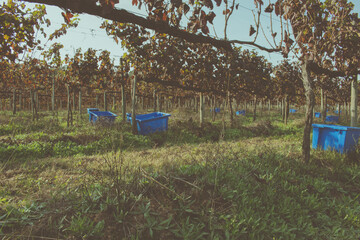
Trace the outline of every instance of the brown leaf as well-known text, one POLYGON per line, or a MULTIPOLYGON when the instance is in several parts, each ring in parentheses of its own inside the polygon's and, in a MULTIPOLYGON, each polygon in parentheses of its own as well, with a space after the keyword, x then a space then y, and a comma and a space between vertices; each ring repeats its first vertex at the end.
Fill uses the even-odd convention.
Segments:
POLYGON ((252 36, 256 31, 252 25, 250 27, 249 36, 252 36))
POLYGON ((209 33, 209 29, 205 24, 204 27, 203 25, 201 29, 204 34, 208 34, 209 33))
POLYGON ((187 4, 184 4, 183 7, 184 9, 184 13, 185 15, 189 12, 190 8, 187 4))
POLYGON ((275 13, 278 17, 280 15, 281 11, 280 7, 281 9, 280 1, 278 0, 275 4, 275 13))
POLYGON ((204 5, 212 10, 213 9, 213 5, 212 0, 203 0, 204 4, 204 5))
POLYGON ((268 13, 271 13, 273 10, 273 4, 269 4, 265 9, 264 11, 268 13))
POLYGON ((223 11, 223 15, 227 15, 230 11, 231 10, 227 9, 223 11))
POLYGON ((216 14, 214 12, 210 12, 206 17, 207 21, 211 23, 212 25, 213 23, 213 19, 215 18, 216 14))
POLYGON ((221 4, 221 0, 215 0, 217 6, 220 6, 221 4))

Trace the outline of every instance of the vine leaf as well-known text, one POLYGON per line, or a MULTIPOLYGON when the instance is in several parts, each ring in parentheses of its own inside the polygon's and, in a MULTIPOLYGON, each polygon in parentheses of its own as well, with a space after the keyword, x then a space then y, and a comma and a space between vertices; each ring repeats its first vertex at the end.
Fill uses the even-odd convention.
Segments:
POLYGON ((252 36, 256 31, 252 25, 250 27, 249 36, 252 36))

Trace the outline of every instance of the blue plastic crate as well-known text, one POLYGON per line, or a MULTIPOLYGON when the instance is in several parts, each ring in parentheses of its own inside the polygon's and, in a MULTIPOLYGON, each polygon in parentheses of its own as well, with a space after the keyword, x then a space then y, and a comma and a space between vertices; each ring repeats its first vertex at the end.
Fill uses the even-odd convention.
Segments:
POLYGON ((320 118, 321 117, 321 113, 319 112, 315 112, 315 118, 320 118))
POLYGON ((87 112, 89 115, 89 122, 93 121, 92 120, 92 116, 94 116, 90 114, 90 112, 95 111, 99 111, 99 109, 97 108, 87 108, 87 112))
MULTIPOLYGON (((171 115, 166 113, 158 112, 155 112, 147 114, 136 115, 136 119, 138 131, 139 134, 143 135, 147 135, 156 132, 162 131, 166 131, 168 128, 168 119, 171 115)), ((128 113, 127 116, 132 125, 132 118, 130 113, 128 113)))
POLYGON ((289 113, 294 113, 298 110, 295 109, 289 109, 289 113))
POLYGON ((333 150, 337 151, 341 153, 345 153, 349 151, 354 150, 358 142, 360 135, 360 128, 336 125, 324 124, 313 124, 313 131, 312 148, 315 149, 320 148, 326 150, 333 150))
POLYGON ((114 122, 117 116, 117 115, 111 112, 107 111, 90 111, 89 114, 90 115, 89 118, 90 122, 94 123, 106 123, 110 124, 114 122))
POLYGON ((244 110, 238 110, 237 112, 236 110, 236 115, 241 115, 245 116, 246 111, 244 110))
POLYGON ((325 122, 331 122, 338 123, 339 121, 339 116, 327 115, 329 116, 326 116, 325 122))
MULTIPOLYGON (((337 110, 334 111, 335 114, 339 114, 339 111, 337 110)), ((340 112, 341 113, 342 113, 341 109, 340 112)))
MULTIPOLYGON (((215 113, 219 113, 220 112, 220 108, 215 108, 215 113)), ((210 109, 210 111, 211 113, 213 109, 210 109)))

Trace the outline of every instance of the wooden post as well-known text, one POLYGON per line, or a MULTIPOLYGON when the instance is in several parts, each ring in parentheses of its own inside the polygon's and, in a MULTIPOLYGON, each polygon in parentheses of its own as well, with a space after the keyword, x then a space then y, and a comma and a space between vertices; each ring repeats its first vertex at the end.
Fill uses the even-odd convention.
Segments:
POLYGON ((72 111, 76 111, 76 110, 75 106, 76 108, 75 104, 76 100, 75 102, 75 90, 73 90, 73 101, 72 99, 73 103, 71 114, 71 118, 72 116, 72 111))
POLYGON ((122 83, 121 88, 122 104, 122 121, 125 122, 126 120, 126 100, 124 86, 122 83))
POLYGON ((322 121, 325 122, 327 113, 327 97, 325 92, 322 88, 321 90, 321 113, 322 121))
POLYGON ((153 93, 153 98, 154 104, 153 102, 154 112, 158 111, 157 110, 157 101, 156 94, 156 90, 154 90, 153 93))
POLYGON ((137 134, 138 133, 137 130, 136 113, 135 111, 136 107, 136 83, 137 77, 135 74, 133 82, 132 100, 132 112, 131 116, 132 118, 132 132, 133 134, 137 134))
POLYGON ((19 110, 22 110, 23 106, 22 101, 23 101, 22 96, 22 92, 20 92, 19 97, 19 110))
POLYGON ((358 93, 358 88, 357 75, 355 75, 353 80, 351 83, 351 119, 351 127, 356 127, 357 125, 357 113, 358 93))
POLYGON ((80 88, 79 92, 78 101, 78 106, 79 116, 81 116, 81 109, 82 105, 81 107, 82 103, 82 92, 80 88))
POLYGON ((203 126, 204 118, 204 108, 203 99, 203 95, 204 94, 200 93, 200 97, 199 101, 200 107, 200 126, 203 126))
POLYGON ((107 108, 107 94, 105 90, 104 92, 104 108, 105 110, 103 111, 108 111, 107 108))
POLYGON ((255 94, 254 98, 254 102, 253 113, 253 121, 257 120, 256 119, 256 111, 257 101, 257 97, 255 94))
POLYGON ((16 113, 16 90, 14 87, 13 92, 13 102, 12 100, 13 104, 13 115, 17 114, 16 113))
POLYGON ((112 110, 115 111, 116 107, 115 94, 114 92, 112 95, 113 104, 112 102, 112 110))
POLYGON ((53 113, 55 110, 55 73, 52 79, 52 94, 51 98, 52 108, 53 113))
POLYGON ((99 109, 99 97, 97 93, 96 95, 96 105, 95 103, 97 109, 98 107, 99 109))

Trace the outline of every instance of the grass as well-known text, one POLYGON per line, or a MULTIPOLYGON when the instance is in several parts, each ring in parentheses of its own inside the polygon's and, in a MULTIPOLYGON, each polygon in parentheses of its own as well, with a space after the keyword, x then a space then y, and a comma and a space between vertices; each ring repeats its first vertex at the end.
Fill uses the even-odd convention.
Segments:
POLYGON ((186 112, 177 111, 170 120, 168 132, 145 136, 133 136, 130 132, 130 127, 119 122, 111 127, 90 126, 85 119, 77 121, 73 127, 67 129, 61 117, 44 116, 38 123, 30 123, 26 114, 2 117, 0 148, 6 155, 1 155, 0 170, 0 235, 5 239, 22 239, 46 237, 54 239, 357 239, 360 235, 360 178, 358 153, 343 155, 329 151, 312 151, 311 163, 305 165, 301 160, 301 147, 302 125, 301 114, 292 116, 286 127, 274 113, 271 121, 265 116, 253 124, 250 118, 237 118, 233 128, 226 128, 225 133, 221 138, 221 121, 206 124, 202 127, 186 112))

